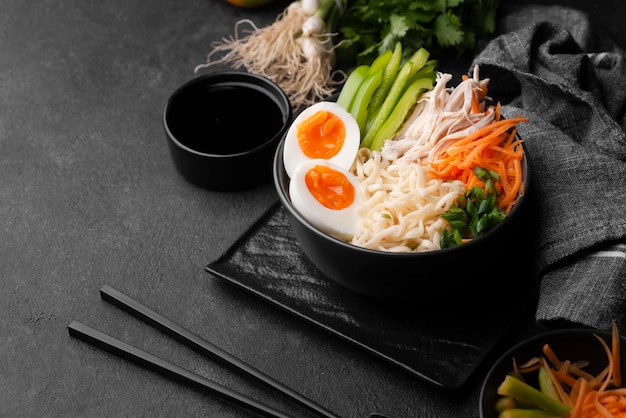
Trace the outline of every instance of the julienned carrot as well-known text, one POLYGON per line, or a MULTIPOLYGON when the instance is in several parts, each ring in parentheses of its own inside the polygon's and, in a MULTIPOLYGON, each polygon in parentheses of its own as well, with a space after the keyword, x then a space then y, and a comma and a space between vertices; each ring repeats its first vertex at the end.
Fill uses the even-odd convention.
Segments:
POLYGON ((462 180, 468 190, 475 186, 484 187, 484 181, 480 180, 474 172, 474 167, 480 167, 498 174, 500 180, 495 182, 495 186, 499 195, 497 199, 497 205, 507 213, 511 210, 520 192, 523 175, 521 165, 523 157, 522 140, 516 137, 516 125, 521 122, 527 122, 528 118, 520 117, 505 119, 499 119, 499 106, 496 106, 496 120, 489 125, 479 129, 441 150, 436 160, 430 163, 434 176, 443 180, 462 180))
POLYGON ((621 387, 620 338, 615 321, 612 325, 611 345, 607 344, 602 338, 595 336, 606 353, 607 365, 600 373, 593 375, 583 371, 571 361, 559 359, 556 354, 548 344, 543 347, 544 357, 530 361, 524 366, 518 368, 514 361, 514 368, 517 373, 524 374, 536 369, 537 364, 549 369, 549 374, 561 398, 560 401, 572 408, 565 418, 601 418, 605 417, 626 418, 626 387, 621 387))
POLYGON ((553 371, 554 376, 558 381, 571 387, 573 387, 577 381, 578 380, 568 374, 564 373, 560 371, 553 371))
POLYGON ((554 366, 554 367, 559 368, 561 367, 561 361, 557 356, 556 354, 548 344, 543 345, 543 352, 544 354, 547 358, 554 366))
POLYGON ((619 387, 622 385, 621 366, 621 362, 620 355, 621 351, 620 347, 621 343, 619 336, 619 332, 616 324, 613 320, 612 327, 612 344, 613 366, 613 379, 615 386, 619 387))
POLYGON ((570 415, 574 417, 581 416, 585 402, 589 394, 593 392, 589 385, 588 381, 584 379, 579 379, 576 383, 572 388, 571 395, 571 399, 574 406, 573 410, 571 411, 570 415))

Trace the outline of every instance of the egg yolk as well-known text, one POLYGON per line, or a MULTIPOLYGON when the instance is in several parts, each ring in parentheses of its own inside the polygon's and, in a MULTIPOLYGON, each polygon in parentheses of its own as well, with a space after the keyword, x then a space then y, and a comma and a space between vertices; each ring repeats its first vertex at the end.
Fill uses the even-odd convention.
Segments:
POLYGON ((346 134, 346 130, 343 121, 336 115, 328 111, 318 111, 301 122, 298 126, 296 135, 302 152, 309 158, 329 159, 338 153, 343 146, 346 134))
POLYGON ((355 195, 355 188, 346 176, 341 172, 326 166, 316 165, 306 172, 305 177, 306 185, 312 196, 326 208, 334 210, 339 210, 347 208, 353 203, 355 195))

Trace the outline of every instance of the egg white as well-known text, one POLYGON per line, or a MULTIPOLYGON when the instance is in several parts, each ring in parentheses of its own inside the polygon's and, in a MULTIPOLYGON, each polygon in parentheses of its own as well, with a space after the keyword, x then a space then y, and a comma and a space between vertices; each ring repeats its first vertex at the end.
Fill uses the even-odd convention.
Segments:
POLYGON ((297 137, 298 125, 316 112, 321 111, 329 111, 338 117, 343 121, 345 128, 345 135, 344 144, 337 154, 327 160, 345 169, 350 169, 354 161, 360 145, 360 131, 357 123, 353 116, 341 106, 334 102, 322 101, 311 106, 302 111, 296 118, 287 132, 283 151, 283 160, 286 173, 291 179, 296 168, 303 162, 311 159, 301 150, 297 137))
POLYGON ((334 237, 344 241, 348 241, 355 235, 359 218, 358 210, 361 203, 361 199, 359 195, 359 182, 357 178, 345 169, 327 160, 321 159, 306 160, 295 169, 289 185, 289 191, 291 200, 294 206, 307 221, 320 230, 334 237), (316 165, 320 165, 327 166, 343 173, 347 178, 355 189, 354 201, 346 208, 339 210, 330 209, 321 204, 310 192, 306 184, 305 177, 306 173, 316 165))

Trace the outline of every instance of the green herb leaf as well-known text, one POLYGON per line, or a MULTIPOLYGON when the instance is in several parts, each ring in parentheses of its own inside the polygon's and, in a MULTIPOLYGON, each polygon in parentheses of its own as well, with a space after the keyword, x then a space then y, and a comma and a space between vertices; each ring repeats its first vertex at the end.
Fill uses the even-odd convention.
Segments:
POLYGON ((444 48, 456 45, 462 44, 464 33, 462 29, 462 24, 460 18, 451 13, 447 12, 439 15, 435 20, 433 29, 439 44, 444 48))
POLYGON ((392 14, 389 19, 390 27, 389 25, 389 30, 384 32, 384 36, 381 41, 381 45, 379 47, 379 53, 383 53, 389 50, 394 50, 394 47, 398 41, 404 38, 410 29, 410 27, 407 23, 406 17, 396 14, 392 14))
POLYGON ((428 49, 436 59, 445 53, 454 52, 459 54, 475 49, 477 40, 492 34, 495 29, 495 19, 500 0, 421 0, 409 2, 405 0, 350 0, 347 11, 340 17, 339 30, 343 42, 339 48, 351 49, 355 51, 358 64, 369 63, 377 56, 387 50, 392 50, 397 41, 402 42, 404 49, 404 58, 408 58, 421 47, 428 49))

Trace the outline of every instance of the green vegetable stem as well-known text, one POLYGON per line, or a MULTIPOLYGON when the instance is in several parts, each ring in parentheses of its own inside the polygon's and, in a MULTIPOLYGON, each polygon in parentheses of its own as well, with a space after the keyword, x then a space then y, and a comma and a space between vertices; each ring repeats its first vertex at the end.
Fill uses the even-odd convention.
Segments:
POLYGON ((337 104, 341 105, 344 109, 349 110, 358 90, 368 73, 370 66, 365 64, 357 67, 349 74, 341 90, 337 99, 337 104))
POLYGON ((394 81, 389 92, 380 108, 376 113, 376 115, 370 126, 362 139, 361 146, 364 147, 370 148, 373 140, 380 127, 384 124, 400 97, 410 76, 412 64, 411 62, 407 62, 402 67, 394 81))
MULTIPOLYGON (((534 413, 539 415, 515 415, 518 409, 511 409, 500 412, 499 418, 504 416, 509 418, 520 417, 525 417, 529 418, 536 417, 561 417, 565 416, 571 411, 570 407, 554 399, 528 384, 517 379, 511 376, 507 375, 504 380, 498 388, 498 394, 504 396, 509 396, 514 398, 523 400, 533 405, 540 410, 534 413), (508 411, 509 415, 502 415, 508 411), (544 415, 540 415, 540 411, 544 413, 544 415)), ((522 409, 519 411, 533 411, 526 409, 522 409)))
POLYGON ((390 50, 382 54, 389 54, 390 58, 384 70, 381 86, 375 92, 370 104, 370 112, 375 114, 380 107, 389 91, 395 79, 402 60, 402 46, 400 42, 397 42, 393 52, 390 50))
MULTIPOLYGON (((414 75, 426 64, 429 54, 425 49, 420 48, 399 70, 380 108, 368 123, 368 128, 362 140, 361 146, 380 150, 384 141, 392 136, 395 130, 386 132, 387 136, 382 139, 378 139, 378 143, 376 148, 372 148, 373 140, 379 136, 378 132, 382 127, 390 116, 396 105, 409 86, 414 75)), ((416 95, 414 105, 418 97, 416 95)), ((404 121, 403 117, 400 124, 404 121)), ((396 129, 401 125, 398 124, 396 129)), ((432 82, 430 87, 432 89, 432 82)))
POLYGON ((392 137, 406 119, 423 92, 432 89, 436 78, 435 66, 437 61, 429 60, 429 52, 423 48, 418 49, 403 65, 401 62, 403 49, 401 44, 397 43, 393 51, 389 50, 382 53, 373 61, 371 65, 363 64, 355 68, 349 75, 338 96, 337 103, 350 112, 357 122, 360 129, 361 141, 361 146, 378 150, 382 149, 383 142, 392 137))
POLYGON ((433 81, 429 78, 420 78, 413 82, 407 89, 398 102, 389 116, 374 136, 370 148, 373 150, 381 150, 385 140, 392 137, 394 133, 398 130, 406 118, 410 111, 414 108, 420 94, 425 91, 433 88, 433 81))
POLYGON ((383 76, 383 71, 379 69, 376 71, 368 75, 359 88, 350 106, 350 112, 357 122, 358 125, 361 132, 365 131, 365 126, 367 118, 368 107, 372 96, 374 92, 381 84, 383 76))
POLYGON ((540 391, 547 395, 553 399, 558 400, 560 399, 556 388, 549 374, 550 373, 545 367, 541 367, 538 372, 538 379, 540 391))
POLYGON ((392 57, 393 53, 390 50, 383 53, 376 58, 372 63, 370 67, 370 73, 372 73, 381 70, 381 71, 385 71, 392 57))
POLYGON ((415 75, 418 70, 422 69, 427 62, 430 54, 425 48, 419 48, 408 61, 412 63, 412 72, 411 77, 415 75))

